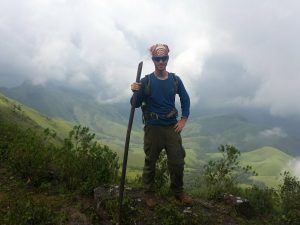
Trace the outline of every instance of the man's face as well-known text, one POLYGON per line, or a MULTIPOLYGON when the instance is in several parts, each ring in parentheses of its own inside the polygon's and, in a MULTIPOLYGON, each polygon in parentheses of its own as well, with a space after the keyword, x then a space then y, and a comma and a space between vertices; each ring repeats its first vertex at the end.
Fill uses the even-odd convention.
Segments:
POLYGON ((163 71, 165 70, 168 63, 169 56, 167 55, 161 55, 157 56, 154 56, 153 55, 152 60, 155 66, 155 69, 159 71, 163 71))

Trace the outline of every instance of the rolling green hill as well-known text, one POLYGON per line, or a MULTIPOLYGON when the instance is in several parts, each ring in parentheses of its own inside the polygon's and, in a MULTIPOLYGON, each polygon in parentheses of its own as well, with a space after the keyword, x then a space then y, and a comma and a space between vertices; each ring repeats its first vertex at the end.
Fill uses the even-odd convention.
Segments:
MULTIPOLYGON (((58 137, 61 141, 65 138, 76 123, 67 121, 60 118, 53 119, 27 106, 22 104, 15 100, 11 99, 0 93, 0 122, 17 124, 24 129, 29 128, 37 130, 40 132, 47 128, 56 132, 58 137)), ((116 142, 114 138, 120 136, 120 130, 125 134, 125 126, 105 120, 102 118, 95 117, 94 119, 97 120, 97 124, 102 127, 108 126, 120 128, 121 129, 116 130, 111 129, 110 133, 111 132, 117 135, 109 136, 107 133, 104 140, 102 132, 96 133, 98 141, 103 144, 107 145, 114 151, 118 154, 121 162, 123 155, 123 144, 120 139, 116 142)), ((140 168, 136 163, 140 159, 141 161, 143 156, 143 152, 139 151, 137 155, 131 149, 130 154, 129 166, 135 167, 137 166, 140 168), (138 155, 141 157, 139 159, 138 155)), ((82 115, 83 119, 81 121, 86 126, 96 127, 90 125, 90 119, 84 120, 84 112, 77 113, 82 115)))
MULTIPOLYGON (((273 187, 277 186, 280 182, 279 178, 281 173, 285 170, 288 170, 288 164, 292 157, 278 149, 271 147, 266 146, 264 147, 247 152, 241 154, 240 158, 240 162, 242 166, 250 165, 258 173, 258 177, 257 175, 250 178, 256 181, 263 183, 264 185, 273 187)), ((214 160, 221 157, 221 153, 208 153, 209 160, 214 160)))
POLYGON ((233 114, 222 114, 218 115, 214 114, 214 115, 205 116, 190 119, 183 133, 184 142, 186 147, 196 150, 199 159, 205 158, 205 153, 212 152, 216 152, 219 145, 222 144, 231 144, 237 147, 242 152, 246 152, 266 146, 271 146, 285 152, 290 155, 299 155, 300 144, 299 140, 291 137, 278 127, 273 127, 262 123, 256 124, 248 121, 239 115, 233 114))
MULTIPOLYGON (((219 158, 221 154, 217 153, 218 144, 225 144, 226 138, 232 138, 237 145, 243 133, 247 132, 248 134, 258 132, 263 129, 248 123, 237 117, 221 115, 202 118, 193 121, 189 121, 189 124, 185 130, 183 137, 187 154, 186 161, 186 169, 199 170, 207 160, 219 158), (215 150, 214 148, 206 146, 215 146, 215 150), (234 135, 237 131, 238 135, 234 135)), ((5 96, 0 93, 0 122, 8 122, 16 123, 25 128, 41 129, 49 128, 56 131, 59 137, 64 138, 72 128, 74 124, 61 119, 53 119, 48 116, 41 114, 37 111, 5 96)), ((287 164, 292 157, 276 148, 264 146, 251 151, 243 152, 241 156, 241 161, 242 165, 251 165, 260 176, 252 178, 269 186, 274 186, 278 184, 278 177, 287 164)), ((114 121, 106 120, 100 116, 95 115, 92 119, 91 115, 80 107, 75 109, 75 115, 80 115, 80 121, 86 126, 90 126, 95 130, 100 131, 97 135, 100 139, 101 143, 108 145, 113 151, 117 152, 121 162, 123 151, 123 143, 121 137, 126 133, 125 126, 114 121), (106 131, 105 136, 101 131, 106 129, 106 127, 110 127, 110 132, 106 131), (98 121, 94 125, 92 121, 98 121), (109 133, 114 134, 109 137, 109 133)), ((128 158, 129 174, 141 173, 144 159, 144 155, 141 142, 142 138, 142 130, 132 132, 140 140, 131 144, 128 158)))
POLYGON ((73 127, 72 123, 65 121, 61 119, 53 119, 41 114, 35 110, 16 101, 8 98, 0 93, 0 122, 6 122, 15 123, 22 127, 27 128, 31 128, 41 130, 48 128, 52 130, 56 131, 58 137, 66 137, 68 133, 73 127))
POLYGON ((282 170, 292 158, 292 157, 286 154, 278 149, 271 147, 262 147, 264 148, 257 149, 253 151, 242 154, 241 159, 242 162, 246 163, 250 163, 255 167, 257 172, 262 176, 268 176, 279 175, 283 171, 282 170))
POLYGON ((283 171, 289 169, 287 168, 289 161, 293 158, 290 156, 283 152, 278 149, 271 147, 262 147, 264 148, 257 149, 253 151, 242 154, 241 159, 242 164, 244 165, 248 164, 252 166, 259 175, 260 176, 252 177, 252 179, 262 182, 269 186, 275 186, 279 184, 279 180, 278 179, 280 175, 283 171))
MULTIPOLYGON (((105 143, 113 145, 118 151, 122 151, 124 144, 127 128, 128 116, 130 109, 129 103, 107 104, 97 102, 93 97, 75 90, 71 90, 66 88, 49 84, 44 86, 40 85, 35 86, 25 82, 23 85, 13 88, 2 88, 3 93, 7 96, 25 104, 52 118, 60 118, 89 127, 105 143)), ((226 113, 220 114, 213 114, 198 116, 192 112, 186 127, 182 134, 185 148, 193 150, 196 154, 198 160, 204 160, 207 152, 216 152, 219 144, 231 144, 235 146, 242 152, 246 152, 266 146, 271 146, 279 149, 291 155, 298 156, 300 148, 300 140, 294 135, 290 135, 276 123, 276 119, 268 123, 249 121, 239 114, 226 113)), ((140 110, 137 111, 133 126, 130 143, 133 149, 142 149, 143 135, 140 110)))
MULTIPOLYGON (((118 110, 111 104, 102 104, 96 101, 92 97, 74 90, 66 89, 51 85, 46 86, 38 85, 40 86, 35 86, 25 83, 18 87, 9 89, 3 88, 1 90, 5 95, 18 101, 36 110, 49 117, 62 119, 77 124, 88 126, 91 130, 97 134, 97 138, 106 143, 111 143, 120 151, 123 147, 126 134, 128 117, 127 116, 128 112, 125 113, 118 110)), ((141 145, 141 140, 142 134, 141 129, 137 131, 133 130, 131 136, 132 143, 141 145)))

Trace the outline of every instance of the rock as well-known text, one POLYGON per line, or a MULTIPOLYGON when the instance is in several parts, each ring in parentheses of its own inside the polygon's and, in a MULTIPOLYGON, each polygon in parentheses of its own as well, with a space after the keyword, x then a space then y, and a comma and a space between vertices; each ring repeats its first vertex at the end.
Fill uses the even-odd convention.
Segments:
POLYGON ((234 206, 235 209, 237 213, 243 216, 247 219, 249 219, 253 218, 255 213, 253 208, 248 200, 240 197, 234 196, 230 194, 225 194, 224 197, 224 199, 226 203, 231 205, 234 206))
POLYGON ((116 194, 118 191, 118 187, 101 186, 94 189, 94 200, 96 204, 96 212, 102 221, 106 221, 103 224, 109 225, 112 224, 110 220, 110 216, 108 214, 105 209, 105 201, 111 199, 116 196, 116 194))

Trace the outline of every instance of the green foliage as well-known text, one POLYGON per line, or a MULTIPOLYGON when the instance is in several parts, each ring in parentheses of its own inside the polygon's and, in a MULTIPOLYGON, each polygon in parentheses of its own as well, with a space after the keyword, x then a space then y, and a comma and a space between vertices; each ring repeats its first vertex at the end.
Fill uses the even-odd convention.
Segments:
MULTIPOLYGON (((137 206, 137 202, 133 199, 127 196, 124 196, 123 200, 122 211, 121 224, 124 225, 129 225, 136 224, 136 223, 140 218, 141 213, 138 208, 137 206)), ((111 217, 114 224, 118 223, 119 217, 119 198, 115 198, 105 202, 105 208, 109 214, 110 218, 111 217)))
POLYGON ((43 184, 64 184, 68 190, 79 190, 85 194, 91 194, 94 188, 104 183, 114 182, 117 178, 119 166, 117 155, 110 150, 107 146, 102 146, 94 140, 95 134, 91 134, 88 127, 75 126, 70 132, 69 137, 65 139, 63 147, 55 147, 53 144, 49 143, 49 139, 55 139, 56 133, 52 130, 46 129, 43 134, 38 133, 30 129, 24 130, 15 125, 4 124, 0 123, 0 159, 5 163, 12 172, 27 181, 27 183, 39 187, 43 184))
POLYGON ((173 225, 195 225, 208 224, 212 224, 210 219, 199 211, 195 215, 190 209, 186 210, 181 208, 174 204, 170 203, 169 204, 165 204, 157 207, 155 209, 155 222, 154 224, 152 220, 149 224, 173 225))
POLYGON ((11 124, 1 123, 0 121, 0 162, 8 159, 9 147, 10 143, 13 142, 16 133, 18 133, 18 129, 19 130, 17 126, 11 124))
MULTIPOLYGON (((169 174, 167 156, 165 150, 163 150, 159 156, 159 158, 156 163, 155 176, 155 188, 156 192, 162 194, 166 194, 169 190, 169 174)), ((137 186, 138 187, 142 187, 142 177, 141 175, 137 175, 131 180, 129 180, 129 182, 131 181, 131 185, 137 186)))
POLYGON ((74 126, 73 130, 69 132, 69 137, 64 141, 64 145, 60 152, 59 156, 60 176, 66 184, 69 189, 80 189, 82 193, 91 194, 94 188, 104 183, 109 183, 115 181, 117 178, 119 166, 117 155, 106 146, 102 146, 95 141, 94 140, 95 134, 89 133, 89 128, 79 126, 74 126))
POLYGON ((165 192, 169 183, 169 174, 168 167, 167 156, 165 151, 162 151, 156 164, 155 177, 155 187, 158 192, 165 192))
POLYGON ((56 138, 57 134, 55 131, 55 130, 49 128, 45 128, 47 129, 44 129, 44 141, 46 142, 50 140, 51 138, 54 139, 56 138))
POLYGON ((300 181, 293 177, 289 172, 285 171, 282 176, 283 176, 283 184, 281 185, 279 190, 280 194, 280 199, 281 216, 279 220, 282 224, 293 225, 300 224, 300 181))
POLYGON ((16 126, 8 125, 0 125, 10 131, 5 134, 8 134, 6 141, 8 141, 6 146, 7 150, 7 162, 8 166, 13 173, 18 175, 22 178, 33 184, 35 186, 39 186, 43 181, 47 180, 51 180, 53 177, 53 172, 51 168, 53 160, 53 153, 52 148, 54 146, 46 144, 39 134, 30 129, 24 130, 20 129, 16 126), (11 137, 11 132, 14 132, 11 137))
POLYGON ((160 206, 156 208, 155 212, 158 218, 158 220, 162 223, 160 224, 171 225, 180 225, 184 224, 184 215, 177 209, 178 208, 173 206, 175 205, 170 204, 166 205, 160 206))
POLYGON ((251 204, 254 208, 256 215, 267 215, 275 212, 275 208, 278 200, 278 195, 275 189, 271 188, 258 188, 257 186, 253 186, 249 188, 244 189, 242 194, 251 204))
POLYGON ((62 224, 58 222, 59 216, 48 206, 46 202, 35 200, 29 197, 18 197, 10 196, 10 197, 1 201, 0 205, 2 210, 0 212, 0 224, 7 225, 26 225, 30 224, 35 225, 47 225, 62 224))
POLYGON ((233 190, 238 182, 238 178, 245 174, 256 174, 249 165, 242 167, 238 159, 240 155, 240 151, 233 146, 229 145, 220 145, 219 150, 223 156, 219 159, 215 160, 210 160, 204 167, 204 178, 207 185, 210 191, 209 197, 214 198, 218 198, 221 194, 229 191, 233 191, 233 190))

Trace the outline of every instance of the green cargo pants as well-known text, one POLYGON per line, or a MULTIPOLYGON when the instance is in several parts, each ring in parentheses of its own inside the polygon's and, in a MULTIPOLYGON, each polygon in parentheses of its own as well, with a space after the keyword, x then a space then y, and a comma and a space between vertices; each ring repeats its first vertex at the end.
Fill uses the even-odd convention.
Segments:
POLYGON ((165 149, 166 151, 168 162, 168 167, 170 175, 170 179, 171 183, 170 187, 174 194, 176 195, 180 194, 183 190, 183 178, 184 164, 185 152, 182 143, 181 135, 175 132, 174 125, 165 126, 163 125, 146 125, 144 128, 144 144, 145 160, 143 172, 143 181, 145 192, 155 192, 154 187, 155 171, 156 163, 162 150, 165 149))

